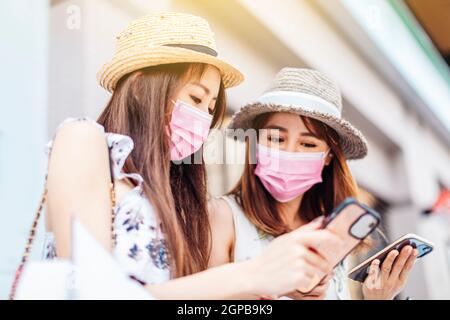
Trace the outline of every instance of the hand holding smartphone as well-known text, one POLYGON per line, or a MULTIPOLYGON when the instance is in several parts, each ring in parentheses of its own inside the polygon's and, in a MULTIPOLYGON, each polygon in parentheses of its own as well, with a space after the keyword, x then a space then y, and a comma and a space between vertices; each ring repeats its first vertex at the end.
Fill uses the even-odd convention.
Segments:
POLYGON ((349 272, 348 277, 353 280, 361 282, 364 282, 368 274, 371 263, 376 259, 380 260, 380 266, 391 251, 396 250, 400 252, 404 246, 410 245, 419 251, 417 258, 421 258, 431 252, 432 252, 434 245, 429 241, 414 234, 410 233, 401 237, 386 247, 370 257, 355 267, 349 272))
MULTIPOLYGON (((331 263, 336 266, 357 246, 371 233, 376 229, 380 222, 380 216, 372 209, 360 203, 356 200, 352 198, 347 198, 328 216, 323 220, 322 228, 326 229, 340 237, 343 240, 344 246, 340 248, 339 252, 334 252, 335 248, 322 248, 321 253, 331 260, 331 263)), ((321 281, 327 275, 319 275, 306 287, 296 289, 303 294, 307 294, 313 290, 321 281)))

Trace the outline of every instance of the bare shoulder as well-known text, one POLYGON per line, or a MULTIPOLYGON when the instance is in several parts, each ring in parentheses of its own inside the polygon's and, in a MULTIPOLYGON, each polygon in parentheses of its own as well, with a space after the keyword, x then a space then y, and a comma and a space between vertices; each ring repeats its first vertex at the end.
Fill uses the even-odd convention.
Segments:
POLYGON ((110 174, 109 150, 105 136, 102 130, 93 123, 76 121, 65 124, 59 128, 55 136, 49 159, 48 172, 48 182, 49 188, 53 187, 53 190, 59 190, 60 187, 70 185, 73 189, 77 184, 79 187, 78 192, 84 196, 84 192, 91 192, 104 189, 111 181, 110 174))
POLYGON ((210 222, 211 226, 212 240, 212 246, 210 262, 210 266, 216 266, 225 263, 231 262, 232 253, 234 246, 234 224, 233 213, 227 202, 223 199, 214 199, 209 201, 210 222))
POLYGON ((97 145, 97 146, 106 147, 106 142, 104 134, 100 128, 93 123, 85 121, 73 121, 75 122, 70 122, 63 125, 59 128, 55 136, 54 145, 56 145, 60 148, 68 148, 72 146, 72 144, 83 145, 87 148, 97 145))
POLYGON ((209 262, 209 266, 212 267, 220 265, 225 263, 232 262, 232 254, 234 246, 234 223, 232 210, 228 204, 224 199, 214 199, 209 201, 210 220, 212 237, 212 248, 209 262))
POLYGON ((108 163, 108 148, 104 134, 100 128, 93 123, 82 121, 77 121, 64 124, 59 128, 55 136, 52 148, 50 161, 53 162, 57 160, 70 164, 76 161, 79 166, 87 165, 92 168, 99 166, 103 166, 108 163))
POLYGON ((222 198, 216 198, 210 200, 208 204, 209 208, 210 218, 214 228, 214 225, 229 227, 233 227, 233 214, 231 209, 227 201, 222 198))

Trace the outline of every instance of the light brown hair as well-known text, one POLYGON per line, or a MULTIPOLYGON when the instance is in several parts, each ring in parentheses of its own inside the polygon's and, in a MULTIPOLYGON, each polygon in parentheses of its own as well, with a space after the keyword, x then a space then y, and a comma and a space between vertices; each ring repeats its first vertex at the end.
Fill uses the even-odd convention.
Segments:
MULTIPOLYGON (((135 147, 125 163, 124 171, 128 173, 138 173, 144 178, 144 192, 156 211, 161 221, 173 277, 185 276, 206 269, 210 253, 211 239, 207 209, 205 164, 173 164, 170 158, 170 141, 167 132, 172 110, 170 101, 175 99, 177 93, 186 82, 193 77, 201 77, 207 65, 199 63, 177 63, 150 67, 133 72, 121 79, 105 109, 98 119, 108 132, 113 132, 130 136, 134 140, 135 147)), ((221 83, 214 112, 212 126, 218 125, 223 118, 226 101, 224 87, 221 83)))

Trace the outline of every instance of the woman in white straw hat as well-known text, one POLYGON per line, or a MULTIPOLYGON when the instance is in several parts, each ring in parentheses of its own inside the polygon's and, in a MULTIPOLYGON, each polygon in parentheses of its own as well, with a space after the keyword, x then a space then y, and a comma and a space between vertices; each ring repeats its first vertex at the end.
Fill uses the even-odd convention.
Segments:
POLYGON ((309 281, 308 270, 332 270, 331 266, 317 254, 301 255, 296 251, 286 254, 285 247, 318 246, 319 241, 332 244, 338 240, 327 231, 310 233, 307 227, 277 240, 257 259, 201 272, 207 268, 211 242, 206 197, 205 168, 202 162, 196 163, 210 128, 221 121, 225 107, 225 88, 237 85, 243 80, 242 74, 232 66, 218 58, 212 31, 204 19, 189 14, 164 13, 150 15, 134 20, 118 35, 115 56, 98 72, 98 80, 103 87, 113 94, 97 122, 86 118, 66 120, 49 146, 50 156, 46 187, 12 291, 12 297, 31 247, 42 205, 48 199, 46 220, 48 235, 46 255, 48 259, 70 257, 70 221, 74 215, 86 226, 104 247, 111 251, 116 259, 133 278, 145 285, 156 298, 186 299, 238 297, 243 294, 265 295, 279 294, 309 281))
MULTIPOLYGON (((246 139, 246 160, 243 174, 235 187, 226 196, 211 201, 211 219, 214 249, 211 255, 210 265, 214 266, 234 261, 244 261, 257 255, 275 238, 300 227, 314 219, 328 214, 346 198, 357 196, 357 186, 346 163, 346 159, 360 159, 367 155, 367 143, 361 132, 341 117, 342 109, 341 97, 338 86, 324 74, 314 70, 294 68, 283 68, 276 76, 272 86, 255 102, 248 104, 234 114, 229 129, 243 129, 248 137, 253 137, 244 130, 256 130, 253 141, 246 139), (256 143, 256 157, 252 158, 251 143, 256 143)), ((371 272, 362 288, 365 299, 393 299, 403 287, 418 251, 407 245, 400 253, 392 251, 382 266, 382 273, 378 275, 377 261, 371 267, 371 272), (383 280, 376 288, 369 286, 378 276, 383 280)), ((345 264, 340 264, 313 292, 303 296, 296 291, 288 296, 297 299, 349 299, 345 264)))

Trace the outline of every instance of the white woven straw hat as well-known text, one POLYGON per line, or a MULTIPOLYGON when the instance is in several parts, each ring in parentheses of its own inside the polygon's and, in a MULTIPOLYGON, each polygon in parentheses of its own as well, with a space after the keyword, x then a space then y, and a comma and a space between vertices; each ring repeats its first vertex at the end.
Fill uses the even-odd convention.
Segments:
POLYGON ((115 53, 112 59, 104 65, 97 74, 97 78, 101 86, 111 92, 115 89, 117 82, 125 75, 139 69, 157 65, 177 63, 204 63, 214 66, 220 71, 225 88, 236 86, 244 80, 242 73, 228 63, 218 58, 214 35, 208 23, 205 19, 189 14, 169 12, 148 15, 134 20, 118 35, 115 53))
POLYGON ((295 68, 283 68, 275 77, 272 86, 255 101, 244 106, 234 114, 228 129, 247 129, 252 128, 254 120, 258 115, 269 112, 289 112, 313 118, 326 124, 335 130, 338 134, 340 138, 340 144, 347 159, 357 159, 365 157, 368 151, 366 139, 359 130, 346 120, 342 118, 342 100, 339 88, 335 82, 330 79, 323 73, 315 70, 295 68))

